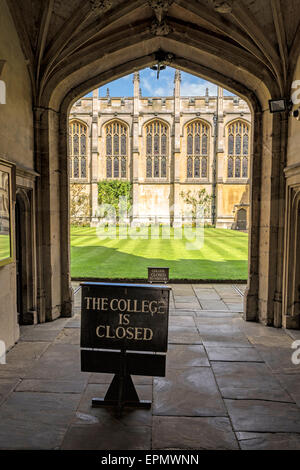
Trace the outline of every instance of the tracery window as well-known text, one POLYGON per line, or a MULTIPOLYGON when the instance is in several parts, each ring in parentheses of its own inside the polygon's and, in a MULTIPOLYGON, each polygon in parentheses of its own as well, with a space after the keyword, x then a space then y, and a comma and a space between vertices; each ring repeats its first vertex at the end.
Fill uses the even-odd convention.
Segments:
POLYGON ((167 176, 168 146, 168 126, 164 123, 158 120, 156 120, 149 123, 146 127, 146 178, 166 178, 167 176))
POLYGON ((249 172, 249 134, 250 130, 248 124, 240 120, 238 120, 231 124, 228 128, 228 147, 227 170, 227 178, 248 178, 249 172))
POLYGON ((69 128, 69 145, 70 167, 70 177, 74 179, 83 179, 87 178, 87 126, 79 121, 71 121, 69 128))
POLYGON ((126 178, 127 176, 128 134, 128 130, 126 125, 118 121, 114 121, 107 124, 105 128, 105 132, 106 162, 106 177, 119 179, 120 178, 126 178))
POLYGON ((199 120, 197 120, 187 125, 186 143, 187 147, 187 178, 208 178, 208 142, 209 130, 208 125, 199 120))

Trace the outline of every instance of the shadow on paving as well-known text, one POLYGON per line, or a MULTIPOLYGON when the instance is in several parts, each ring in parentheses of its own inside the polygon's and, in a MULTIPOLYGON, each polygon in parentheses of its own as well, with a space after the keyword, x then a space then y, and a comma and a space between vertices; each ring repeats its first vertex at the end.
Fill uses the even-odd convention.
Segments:
POLYGON ((203 279, 220 280, 224 279, 233 280, 246 280, 248 275, 248 260, 231 260, 213 261, 210 259, 201 258, 200 250, 190 250, 190 259, 178 258, 180 259, 155 258, 148 254, 144 257, 122 252, 115 248, 99 246, 79 247, 73 246, 71 249, 71 272, 73 278, 117 278, 124 279, 147 278, 149 266, 162 267, 170 267, 170 279, 203 279))
MULTIPOLYGON (((113 409, 91 408, 92 397, 104 397, 113 375, 81 373, 80 368, 79 342, 80 330, 80 291, 75 295, 76 317, 42 325, 22 328, 22 340, 9 352, 6 365, 0 365, 0 449, 83 449, 87 450, 190 449, 283 449, 300 449, 300 367, 291 362, 293 338, 281 330, 243 321, 241 315, 229 308, 225 312, 202 311, 171 309, 166 378, 133 377, 140 399, 153 400, 151 410, 127 409, 119 419, 113 409)), ((173 298, 182 297, 182 302, 198 302, 196 296, 207 299, 211 291, 215 302, 215 292, 228 303, 235 293, 229 286, 205 287, 179 286, 174 287, 173 298)))

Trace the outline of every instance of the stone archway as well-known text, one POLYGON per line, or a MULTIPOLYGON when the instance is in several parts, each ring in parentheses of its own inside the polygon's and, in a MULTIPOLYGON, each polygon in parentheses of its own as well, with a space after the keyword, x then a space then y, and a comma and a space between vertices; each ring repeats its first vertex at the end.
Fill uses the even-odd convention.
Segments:
MULTIPOLYGON (((157 16, 157 9, 138 1, 132 2, 110 12, 97 11, 101 18, 91 19, 88 1, 81 10, 75 13, 57 37, 53 36, 45 52, 41 50, 38 72, 38 80, 34 82, 35 114, 36 170, 41 176, 37 186, 37 201, 39 218, 37 226, 39 291, 45 300, 45 309, 40 302, 41 319, 54 319, 61 315, 71 315, 71 297, 69 285, 68 171, 67 158, 67 121, 69 107, 83 94, 110 81, 145 67, 154 65, 164 53, 165 62, 179 69, 207 79, 236 93, 246 100, 252 111, 254 124, 252 137, 253 145, 249 254, 249 278, 245 306, 245 319, 254 321, 258 320, 265 324, 280 326, 281 316, 275 313, 281 311, 281 286, 283 249, 283 231, 280 225, 284 212, 284 205, 281 201, 284 190, 283 168, 285 163, 285 148, 287 116, 282 119, 269 113, 268 100, 288 92, 290 83, 282 75, 280 57, 269 41, 263 39, 265 33, 252 21, 246 29, 247 12, 237 6, 234 7, 234 16, 239 18, 247 31, 241 35, 233 22, 229 28, 213 10, 199 9, 199 5, 192 1, 173 1, 171 14, 163 12, 167 23, 164 28, 159 24, 153 27, 153 15, 157 16), (80 26, 85 15, 91 25, 80 35, 80 26), (215 34, 216 26, 223 33, 222 37, 215 34), (138 19, 135 15, 137 8, 141 8, 138 19), (130 22, 130 37, 127 29, 130 22), (53 267, 49 277, 49 266, 53 267), (264 264, 258 261, 264 257, 264 264)), ((45 44, 47 33, 41 30, 41 46, 45 44)), ((46 19, 53 13, 49 10, 45 14, 45 24, 50 27, 46 19)))

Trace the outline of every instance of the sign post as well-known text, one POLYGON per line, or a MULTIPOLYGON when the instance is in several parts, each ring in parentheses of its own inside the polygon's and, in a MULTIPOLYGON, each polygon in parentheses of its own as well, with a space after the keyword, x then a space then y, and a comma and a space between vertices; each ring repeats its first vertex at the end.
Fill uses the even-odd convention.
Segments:
POLYGON ((116 405, 119 414, 124 406, 151 408, 151 402, 140 401, 130 375, 146 375, 165 376, 165 365, 167 349, 168 339, 168 320, 170 287, 162 286, 82 282, 81 350, 81 370, 87 372, 115 373, 115 375, 104 399, 96 398, 92 399, 92 406, 96 407, 116 405))

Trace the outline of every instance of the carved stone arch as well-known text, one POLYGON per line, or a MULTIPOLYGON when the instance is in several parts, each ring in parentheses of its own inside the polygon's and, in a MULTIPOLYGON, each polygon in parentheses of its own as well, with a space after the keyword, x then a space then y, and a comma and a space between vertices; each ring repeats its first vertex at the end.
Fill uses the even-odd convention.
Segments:
POLYGON ((200 121, 199 122, 204 124, 208 127, 210 135, 211 135, 212 130, 212 126, 211 123, 207 120, 200 117, 196 117, 196 118, 191 119, 186 122, 182 125, 182 135, 185 136, 187 128, 191 123, 200 121))
POLYGON ((117 122, 123 125, 127 128, 128 134, 129 136, 130 130, 130 125, 125 121, 119 118, 115 117, 116 118, 111 118, 106 121, 103 122, 101 126, 102 129, 101 132, 110 124, 114 122, 117 122))
POLYGON ((154 117, 149 119, 143 123, 143 132, 145 132, 145 128, 150 124, 153 122, 158 121, 167 126, 169 134, 171 130, 171 126, 169 122, 164 119, 163 119, 159 117, 154 117))

